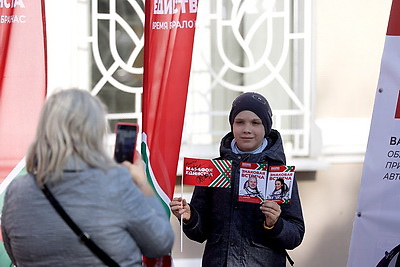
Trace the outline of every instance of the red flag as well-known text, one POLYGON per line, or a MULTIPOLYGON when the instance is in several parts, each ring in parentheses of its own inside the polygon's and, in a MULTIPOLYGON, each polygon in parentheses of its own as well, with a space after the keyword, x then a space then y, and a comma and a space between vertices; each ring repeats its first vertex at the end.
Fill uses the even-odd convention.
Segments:
MULTIPOLYGON (((185 1, 175 1, 149 0, 145 3, 145 29, 143 91, 142 111, 143 117, 142 156, 146 164, 148 178, 162 202, 168 214, 170 213, 169 204, 174 192, 181 140, 191 64, 193 43, 197 13, 197 0, 185 1)), ((147 266, 171 266, 172 260, 170 255, 159 259, 144 259, 143 263, 147 266)))
POLYGON ((0 8, 0 148, 0 182, 4 179, 25 155, 35 133, 35 130, 41 107, 46 95, 46 48, 45 29, 44 0, 40 1, 4 1, 0 8))
POLYGON ((184 158, 183 182, 184 184, 200 186, 214 187, 229 188, 231 185, 231 181, 232 161, 228 160, 216 160, 204 159, 188 158, 184 158))
POLYGON ((142 110, 143 118, 142 156, 146 163, 148 176, 157 193, 162 200, 169 214, 169 202, 173 195, 175 186, 177 166, 179 155, 190 72, 195 25, 197 14, 197 0, 185 1, 169 1, 151 0, 145 2, 145 38, 144 51, 143 106, 142 110))

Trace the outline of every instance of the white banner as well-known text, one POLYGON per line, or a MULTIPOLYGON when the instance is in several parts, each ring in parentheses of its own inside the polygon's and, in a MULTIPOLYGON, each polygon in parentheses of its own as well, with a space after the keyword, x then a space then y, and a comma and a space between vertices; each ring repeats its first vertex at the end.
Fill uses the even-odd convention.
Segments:
POLYGON ((348 267, 371 266, 376 266, 385 255, 385 251, 389 251, 400 243, 400 121, 400 12, 400 0, 393 0, 389 22, 381 64, 381 70, 375 100, 367 149, 364 164, 358 202, 349 253, 348 267))

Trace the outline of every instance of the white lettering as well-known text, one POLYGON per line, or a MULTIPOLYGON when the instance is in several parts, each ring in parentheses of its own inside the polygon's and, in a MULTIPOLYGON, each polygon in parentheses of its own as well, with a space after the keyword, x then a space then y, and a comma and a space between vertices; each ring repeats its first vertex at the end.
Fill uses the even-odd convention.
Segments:
POLYGON ((7 16, 4 15, 0 16, 0 22, 1 24, 14 23, 26 23, 26 16, 21 15, 21 16, 14 15, 12 16, 7 16))
POLYGON ((197 13, 198 5, 198 0, 190 0, 189 5, 189 13, 197 13))
POLYGON ((23 0, 14 0, 14 5, 13 6, 14 8, 18 6, 22 8, 25 8, 25 6, 23 2, 23 0))
POLYGON ((15 7, 25 8, 25 6, 23 0, 0 0, 0 8, 17 8, 15 7))
POLYGON ((176 14, 180 12, 184 14, 187 13, 197 13, 198 5, 198 0, 155 0, 153 6, 153 13, 156 14, 176 14))
POLYGON ((168 22, 164 21, 165 22, 156 21, 152 22, 152 29, 159 30, 178 29, 178 28, 183 29, 193 28, 196 26, 196 22, 195 20, 191 20, 187 21, 188 20, 184 20, 182 21, 172 21, 168 22))

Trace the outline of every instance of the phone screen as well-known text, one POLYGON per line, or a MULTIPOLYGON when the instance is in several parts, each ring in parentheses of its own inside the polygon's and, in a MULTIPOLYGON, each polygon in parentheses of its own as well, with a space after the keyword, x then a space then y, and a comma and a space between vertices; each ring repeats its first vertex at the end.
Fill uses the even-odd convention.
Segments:
POLYGON ((126 123, 117 123, 116 128, 116 139, 114 153, 114 159, 119 163, 124 161, 128 161, 132 163, 134 162, 134 158, 137 136, 138 128, 138 124, 126 123))

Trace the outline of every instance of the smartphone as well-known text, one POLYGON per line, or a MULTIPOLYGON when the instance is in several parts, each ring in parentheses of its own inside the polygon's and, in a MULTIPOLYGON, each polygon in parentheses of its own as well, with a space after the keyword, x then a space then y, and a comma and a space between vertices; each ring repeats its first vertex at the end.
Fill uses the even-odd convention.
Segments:
POLYGON ((114 152, 114 159, 119 163, 126 161, 133 163, 135 158, 135 154, 137 138, 139 128, 138 124, 134 123, 130 123, 118 122, 115 129, 116 137, 114 152))

